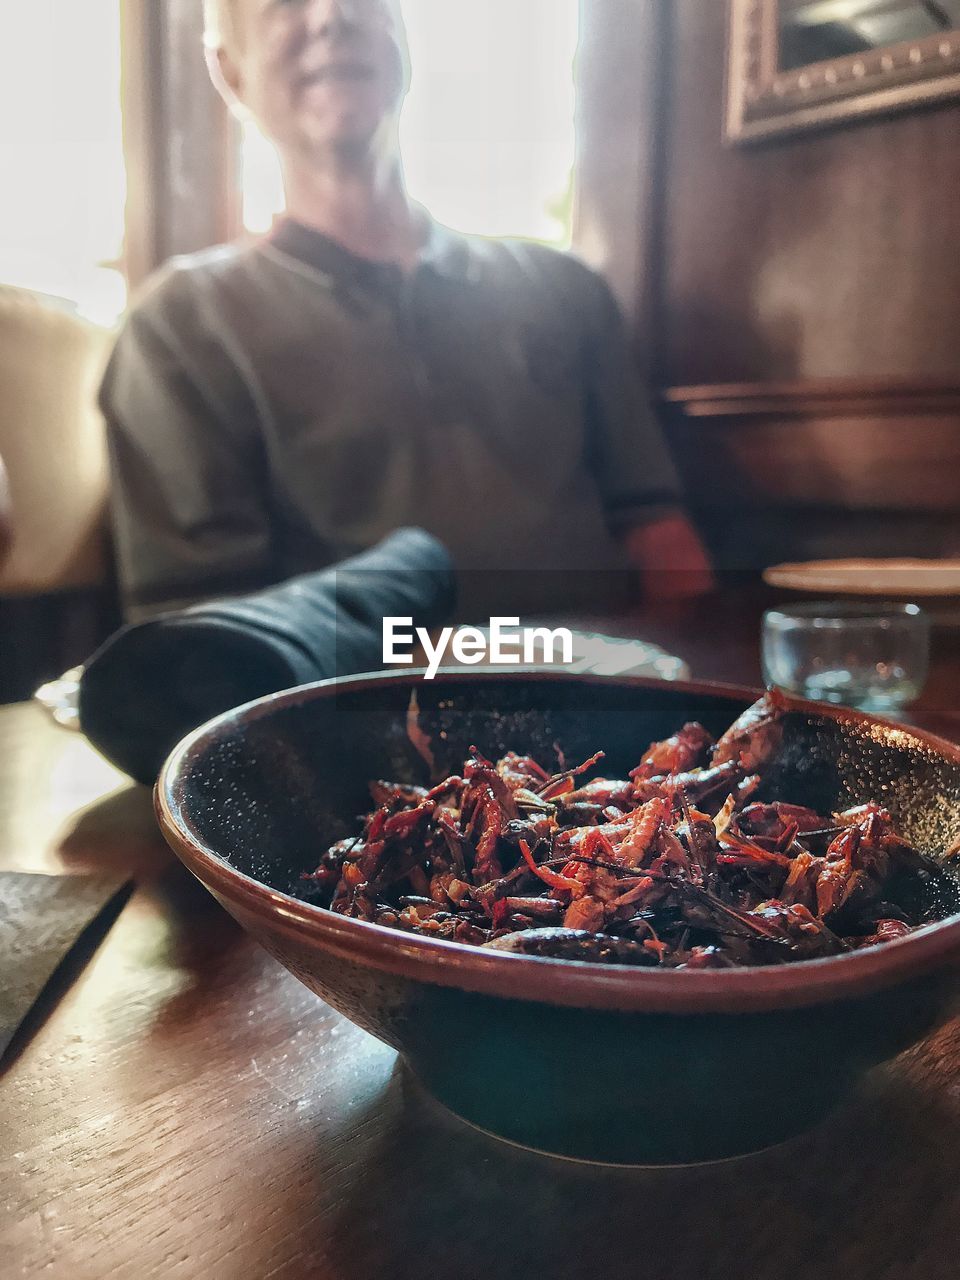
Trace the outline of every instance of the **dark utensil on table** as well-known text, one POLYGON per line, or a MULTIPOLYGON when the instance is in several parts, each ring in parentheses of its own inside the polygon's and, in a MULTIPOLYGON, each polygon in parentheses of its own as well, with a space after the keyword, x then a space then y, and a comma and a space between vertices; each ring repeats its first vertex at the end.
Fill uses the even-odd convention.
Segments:
MULTIPOLYGON (((484 1129, 535 1148, 580 1158, 629 1163, 668 1163, 716 1159, 759 1149, 805 1130, 840 1100, 863 1072, 915 1043, 943 1018, 960 960, 960 915, 894 942, 842 956, 775 967, 694 972, 639 970, 513 955, 415 936, 329 913, 301 899, 309 887, 300 878, 332 841, 353 831, 372 778, 424 781, 425 767, 407 736, 408 705, 414 686, 439 769, 449 772, 475 742, 489 757, 510 749, 552 759, 555 742, 573 759, 604 748, 610 776, 635 764, 645 746, 693 718, 719 734, 752 699, 750 692, 717 686, 517 671, 508 675, 451 674, 425 684, 414 675, 344 678, 270 697, 222 716, 181 743, 165 767, 155 792, 160 823, 173 849, 234 917, 297 977, 350 1019, 399 1050, 422 1083, 450 1108, 484 1129)), ((960 835, 960 747, 847 709, 792 700, 771 780, 792 800, 825 811, 880 798, 919 849, 941 855, 960 835)), ((942 912, 960 911, 960 888, 946 875, 942 912)))

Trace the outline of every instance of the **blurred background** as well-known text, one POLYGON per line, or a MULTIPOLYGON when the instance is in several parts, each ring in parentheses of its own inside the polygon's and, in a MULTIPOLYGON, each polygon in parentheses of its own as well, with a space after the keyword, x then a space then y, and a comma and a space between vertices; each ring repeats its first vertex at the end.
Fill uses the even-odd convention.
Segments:
MULTIPOLYGON (((479 234, 528 236, 579 253, 608 276, 634 330, 637 359, 686 477, 692 510, 722 571, 754 573, 779 560, 845 555, 952 555, 960 551, 960 146, 960 4, 952 0, 422 0, 405 0, 416 76, 401 128, 411 192, 448 225, 479 234)), ((268 229, 282 202, 271 148, 253 128, 230 117, 208 82, 202 54, 202 0, 0 1, 0 455, 7 469, 12 540, 0 565, 0 701, 28 695, 37 683, 85 656, 118 620, 106 517, 108 480, 94 392, 126 300, 169 257, 268 229)))
MULTIPOLYGON (((116 323, 126 304, 125 217, 128 190, 124 100, 126 94, 127 143, 133 147, 137 117, 150 103, 130 104, 144 89, 125 60, 131 40, 148 35, 135 24, 156 21, 167 39, 183 39, 183 46, 166 46, 172 61, 185 56, 187 67, 167 66, 164 83, 151 86, 157 108, 189 69, 200 78, 202 63, 198 18, 202 3, 164 5, 170 25, 149 17, 148 7, 115 0, 85 0, 84 5, 66 6, 56 0, 0 0, 0 163, 6 195, 0 207, 0 282, 59 298, 82 317, 104 324, 116 323)), ((408 181, 414 194, 441 221, 460 230, 487 235, 529 237, 567 248, 571 239, 575 132, 574 62, 579 36, 579 0, 487 0, 482 7, 467 0, 407 0, 406 14, 416 78, 404 112, 402 141, 408 181)), ((224 234, 267 232, 284 202, 274 150, 251 122, 238 125, 219 162, 235 166, 233 196, 239 203, 240 226, 223 225, 224 234)), ((166 147, 178 146, 176 129, 190 129, 190 119, 168 116, 166 147)), ((207 113, 221 111, 201 78, 192 88, 207 113)), ((203 198, 203 192, 182 188, 184 202, 203 198)), ((198 132, 210 125, 198 117, 198 132)), ((133 167, 146 158, 131 155, 133 167)))

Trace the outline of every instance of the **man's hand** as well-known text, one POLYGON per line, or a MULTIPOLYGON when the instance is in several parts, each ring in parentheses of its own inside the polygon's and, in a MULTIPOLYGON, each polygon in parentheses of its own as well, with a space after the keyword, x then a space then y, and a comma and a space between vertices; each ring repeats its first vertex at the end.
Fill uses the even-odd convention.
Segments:
POLYGON ((683 512, 678 511, 630 528, 622 538, 630 560, 641 576, 645 598, 654 601, 679 601, 706 594, 715 589, 716 584, 706 551, 697 533, 683 512))

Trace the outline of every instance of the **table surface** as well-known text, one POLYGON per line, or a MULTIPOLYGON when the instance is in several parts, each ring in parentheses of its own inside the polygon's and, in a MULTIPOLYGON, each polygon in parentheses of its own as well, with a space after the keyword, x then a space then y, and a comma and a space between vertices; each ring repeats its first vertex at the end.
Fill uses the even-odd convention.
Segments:
MULTIPOLYGON (((714 1166, 656 1171, 599 1168, 540 1157, 484 1137, 442 1111, 407 1078, 394 1053, 326 1007, 250 941, 167 852, 155 829, 147 790, 130 786, 78 737, 53 726, 35 706, 0 709, 0 866, 14 870, 48 872, 127 871, 137 879, 137 890, 107 934, 53 984, 0 1076, 0 1271, 4 1276, 137 1277, 241 1280, 270 1277, 487 1279, 538 1272, 552 1277, 797 1278, 932 1280, 957 1276, 960 1235, 960 1013, 929 1040, 870 1078, 855 1098, 812 1134, 766 1154, 714 1166)), ((730 593, 720 602, 606 622, 608 630, 654 639, 687 659, 697 677, 756 683, 759 597, 730 593)), ((938 635, 933 677, 915 719, 960 741, 960 649, 956 632, 938 635)))

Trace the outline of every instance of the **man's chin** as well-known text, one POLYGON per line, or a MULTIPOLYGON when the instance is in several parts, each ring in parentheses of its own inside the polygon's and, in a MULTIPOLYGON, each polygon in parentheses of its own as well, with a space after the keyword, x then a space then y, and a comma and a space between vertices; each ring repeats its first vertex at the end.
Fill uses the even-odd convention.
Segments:
POLYGON ((341 119, 332 129, 327 123, 322 127, 305 128, 302 135, 304 144, 301 149, 318 160, 331 156, 346 160, 359 160, 375 152, 378 129, 359 119, 341 119))

